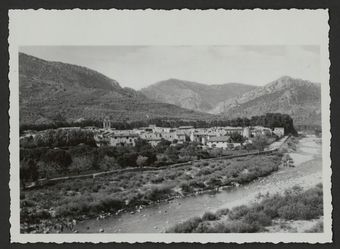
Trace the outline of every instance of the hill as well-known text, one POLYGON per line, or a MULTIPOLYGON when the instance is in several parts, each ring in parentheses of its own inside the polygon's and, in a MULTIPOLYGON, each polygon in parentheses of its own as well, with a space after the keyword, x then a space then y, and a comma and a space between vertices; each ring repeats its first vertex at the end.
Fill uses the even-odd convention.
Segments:
POLYGON ((255 88, 254 86, 236 83, 232 83, 217 85, 207 85, 199 83, 174 79, 168 79, 170 80, 161 81, 141 90, 141 92, 149 98, 153 99, 160 102, 172 104, 185 108, 204 112, 208 112, 216 106, 220 102, 247 92, 255 88))
POLYGON ((200 120, 209 118, 213 115, 196 112, 179 107, 174 105, 163 103, 148 99, 146 96, 130 88, 122 88, 118 82, 103 75, 95 71, 84 67, 58 62, 53 62, 40 59, 23 53, 19 53, 19 84, 20 124, 41 124, 53 122, 57 119, 59 121, 73 121, 81 119, 101 120, 104 116, 109 115, 113 121, 128 121, 144 120, 148 118, 167 118, 191 120, 200 120))
POLYGON ((241 117, 249 117, 266 113, 280 113, 289 114, 294 120, 294 124, 306 124, 321 125, 321 85, 318 83, 314 83, 304 80, 284 76, 262 87, 256 88, 240 96, 219 103, 211 113, 222 113, 222 116, 230 118, 241 117))

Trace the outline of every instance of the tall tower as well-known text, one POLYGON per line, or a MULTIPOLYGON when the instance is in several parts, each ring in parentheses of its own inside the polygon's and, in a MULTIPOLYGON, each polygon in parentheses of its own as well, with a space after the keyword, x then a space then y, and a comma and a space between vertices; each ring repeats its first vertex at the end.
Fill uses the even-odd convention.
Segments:
POLYGON ((250 128, 248 127, 244 127, 243 130, 243 137, 249 138, 250 136, 250 128))
POLYGON ((110 116, 106 116, 103 121, 103 128, 106 129, 110 129, 111 127, 111 121, 109 117, 110 116))

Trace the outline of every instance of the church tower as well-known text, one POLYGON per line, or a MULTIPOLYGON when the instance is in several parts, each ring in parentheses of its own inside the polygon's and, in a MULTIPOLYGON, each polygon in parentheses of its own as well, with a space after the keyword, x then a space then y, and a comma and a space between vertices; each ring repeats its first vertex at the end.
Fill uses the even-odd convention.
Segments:
POLYGON ((106 116, 103 121, 103 128, 106 129, 110 129, 111 127, 111 121, 109 117, 110 116, 106 116))

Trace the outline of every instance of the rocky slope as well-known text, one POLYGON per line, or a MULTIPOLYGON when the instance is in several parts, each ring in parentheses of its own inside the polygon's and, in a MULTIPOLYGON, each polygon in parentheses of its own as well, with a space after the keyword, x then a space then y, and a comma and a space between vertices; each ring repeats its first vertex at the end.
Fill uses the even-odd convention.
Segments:
POLYGON ((149 98, 165 103, 174 104, 181 107, 198 111, 208 112, 216 106, 220 102, 247 92, 255 88, 254 86, 247 85, 243 84, 233 83, 218 85, 207 85, 194 82, 186 81, 175 79, 164 80, 141 90, 141 92, 149 98))
POLYGON ((20 124, 36 124, 49 123, 56 119, 63 119, 67 121, 73 121, 81 118, 98 120, 109 114, 112 120, 116 121, 131 120, 143 120, 147 117, 152 118, 157 118, 161 117, 181 119, 204 119, 212 116, 209 114, 205 114, 181 108, 172 104, 160 103, 149 99, 142 94, 132 89, 121 87, 118 82, 103 75, 93 70, 84 67, 58 62, 52 62, 43 60, 20 52, 19 57, 20 124))
POLYGON ((294 119, 294 124, 308 124, 321 125, 321 87, 319 83, 314 83, 304 80, 284 76, 264 86, 252 90, 240 96, 219 103, 211 112, 216 114, 220 113, 224 116, 229 118, 240 117, 250 117, 256 115, 261 115, 270 112, 276 112, 288 114, 294 119))

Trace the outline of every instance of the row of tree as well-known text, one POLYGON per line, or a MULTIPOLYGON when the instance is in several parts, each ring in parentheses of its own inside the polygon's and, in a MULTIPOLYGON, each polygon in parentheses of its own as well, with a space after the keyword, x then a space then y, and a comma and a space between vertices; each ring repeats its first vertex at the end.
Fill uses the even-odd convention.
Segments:
MULTIPOLYGON (((293 120, 288 114, 274 113, 269 113, 259 116, 254 116, 250 118, 245 117, 228 120, 221 119, 207 120, 192 120, 170 119, 159 118, 157 119, 148 119, 141 121, 111 122, 111 127, 118 129, 130 129, 148 126, 148 125, 153 124, 160 127, 176 127, 189 125, 198 128, 206 128, 216 126, 240 126, 244 127, 249 126, 262 126, 271 128, 278 127, 284 127, 286 133, 295 135, 297 133, 294 127, 293 120)), ((52 123, 46 124, 23 124, 19 127, 21 133, 26 130, 39 130, 54 129, 60 127, 79 127, 94 126, 99 128, 102 127, 102 120, 84 120, 76 122, 71 122, 61 121, 64 120, 60 118, 52 123)))
POLYGON ((146 140, 138 139, 135 146, 121 146, 115 147, 109 146, 97 147, 84 144, 75 146, 60 148, 39 147, 31 148, 26 148, 22 147, 20 150, 20 177, 22 182, 33 181, 39 178, 50 177, 55 177, 64 175, 103 171, 130 167, 161 166, 190 160, 210 157, 209 153, 205 151, 196 143, 186 142, 182 144, 171 145, 169 141, 162 139, 158 146, 152 147, 146 140))
POLYGON ((82 129, 77 128, 73 129, 49 129, 37 134, 33 136, 28 136, 20 138, 20 146, 28 148, 39 147, 54 147, 69 146, 73 146, 77 145, 81 143, 87 144, 91 146, 95 146, 96 145, 93 132, 82 129))

